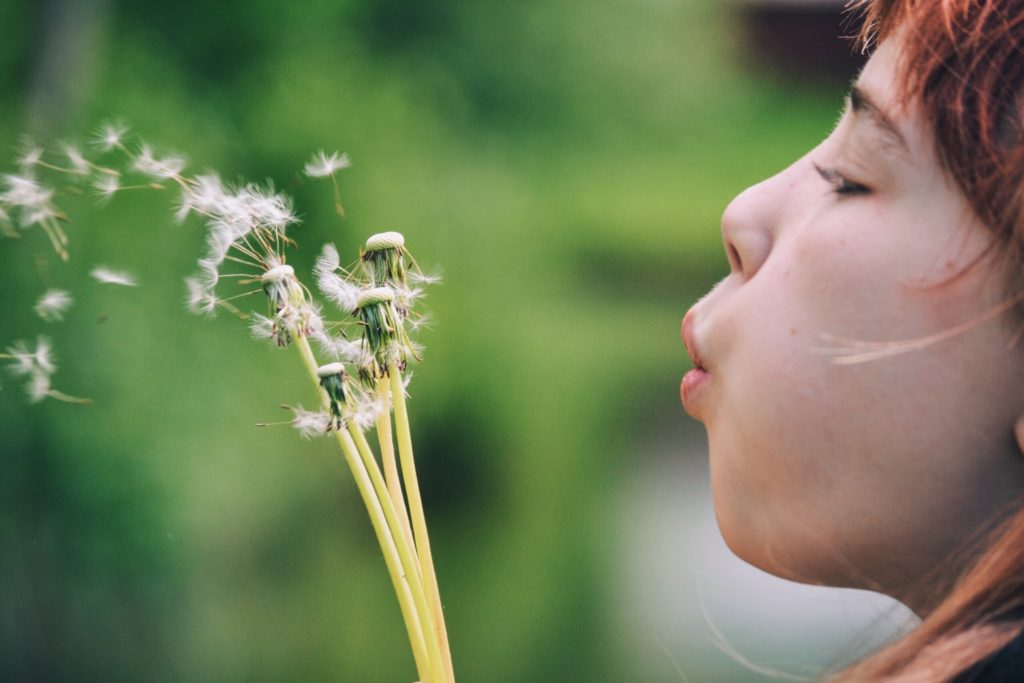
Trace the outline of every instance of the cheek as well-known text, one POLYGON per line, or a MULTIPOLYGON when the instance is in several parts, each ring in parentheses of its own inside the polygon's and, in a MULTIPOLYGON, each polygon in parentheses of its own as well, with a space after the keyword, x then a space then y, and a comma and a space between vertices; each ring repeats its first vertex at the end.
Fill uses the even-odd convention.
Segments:
POLYGON ((753 286, 756 279, 732 301, 727 314, 716 319, 718 329, 730 339, 727 362, 716 379, 721 399, 712 418, 708 420, 713 499, 723 537, 736 554, 755 565, 783 575, 789 575, 776 561, 781 546, 791 546, 793 541, 780 538, 797 534, 815 538, 825 536, 832 525, 827 504, 849 479, 847 468, 856 467, 854 461, 836 456, 844 437, 842 426, 843 387, 838 383, 828 359, 813 352, 814 338, 808 331, 813 322, 786 305, 786 287, 775 286, 775 296, 760 298, 753 286))

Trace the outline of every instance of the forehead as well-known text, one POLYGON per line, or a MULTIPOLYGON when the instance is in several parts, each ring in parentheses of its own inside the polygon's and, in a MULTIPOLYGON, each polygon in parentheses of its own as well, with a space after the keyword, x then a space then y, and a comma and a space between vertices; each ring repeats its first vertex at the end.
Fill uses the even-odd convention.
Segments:
POLYGON ((865 124, 875 126, 884 137, 900 137, 909 155, 918 161, 931 162, 935 161, 933 138, 929 127, 915 101, 906 102, 900 97, 898 77, 900 41, 898 32, 884 40, 874 52, 859 75, 854 86, 870 105, 863 110, 861 118, 865 124))

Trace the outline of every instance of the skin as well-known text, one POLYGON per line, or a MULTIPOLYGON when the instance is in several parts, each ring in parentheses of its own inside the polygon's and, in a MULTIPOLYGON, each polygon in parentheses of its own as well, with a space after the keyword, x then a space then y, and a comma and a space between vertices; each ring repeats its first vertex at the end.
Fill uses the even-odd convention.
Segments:
POLYGON ((846 365, 835 363, 836 338, 873 342, 921 339, 978 318, 1005 300, 1005 289, 989 259, 967 268, 992 239, 937 158, 931 131, 914 104, 898 107, 895 83, 899 36, 880 44, 854 85, 867 100, 847 109, 832 135, 790 167, 741 193, 725 210, 721 228, 732 271, 686 315, 683 334, 709 376, 683 399, 687 411, 705 424, 709 439, 713 501, 722 536, 739 557, 778 576, 807 583, 873 589, 899 599, 923 615, 961 567, 950 554, 1024 491, 1024 350, 1011 344, 1018 329, 1010 316, 992 317, 942 341, 905 353, 846 365))

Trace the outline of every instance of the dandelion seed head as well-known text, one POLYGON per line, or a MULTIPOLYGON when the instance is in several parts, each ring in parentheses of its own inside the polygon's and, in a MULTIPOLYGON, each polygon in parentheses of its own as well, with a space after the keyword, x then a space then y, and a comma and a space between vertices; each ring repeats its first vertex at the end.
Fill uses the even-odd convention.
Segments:
POLYGON ((137 286, 137 280, 133 275, 124 271, 115 271, 103 266, 97 266, 90 271, 90 275, 100 283, 134 287, 137 286))
POLYGON ((35 305, 34 310, 39 317, 48 322, 51 322, 63 320, 63 314, 70 308, 73 303, 73 299, 67 291, 56 289, 50 289, 42 295, 35 305))
POLYGON ((405 243, 404 237, 401 233, 393 231, 388 231, 375 234, 366 239, 365 250, 369 252, 378 251, 386 249, 397 249, 403 247, 405 243))
POLYGON ((339 362, 332 362, 318 367, 317 372, 317 377, 324 378, 339 375, 345 375, 345 367, 343 363, 339 362))
POLYGON ((309 177, 325 177, 330 176, 339 170, 351 167, 351 161, 348 154, 340 154, 335 152, 328 155, 323 151, 319 151, 313 157, 311 161, 305 164, 304 171, 309 177))

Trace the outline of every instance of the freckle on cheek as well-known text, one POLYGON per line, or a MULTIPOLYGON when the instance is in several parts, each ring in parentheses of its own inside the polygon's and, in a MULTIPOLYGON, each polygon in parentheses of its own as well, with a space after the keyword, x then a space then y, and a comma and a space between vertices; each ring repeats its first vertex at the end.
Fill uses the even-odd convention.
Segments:
POLYGON ((796 336, 797 332, 797 329, 795 328, 790 328, 789 332, 790 334, 790 336, 796 336))

